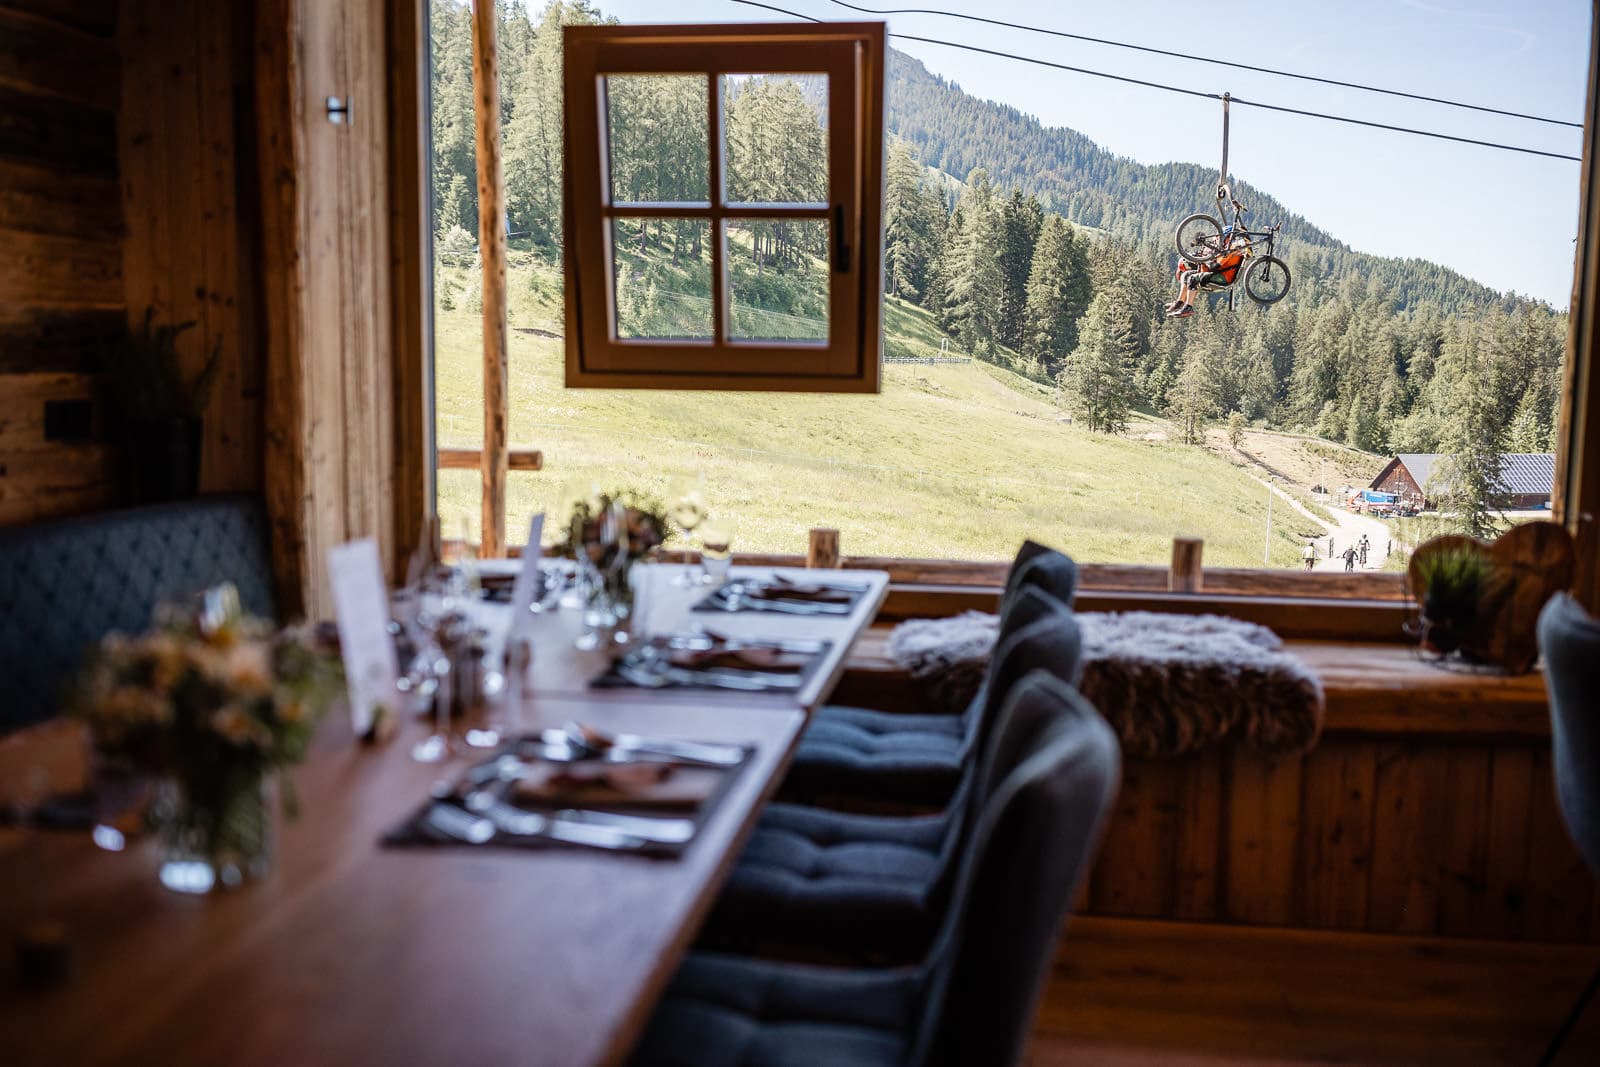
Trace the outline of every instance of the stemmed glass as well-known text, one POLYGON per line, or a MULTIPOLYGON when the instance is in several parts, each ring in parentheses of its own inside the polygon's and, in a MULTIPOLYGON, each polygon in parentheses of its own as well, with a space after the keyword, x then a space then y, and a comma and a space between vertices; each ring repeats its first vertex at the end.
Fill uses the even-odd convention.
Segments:
POLYGON ((590 651, 598 647, 616 625, 617 619, 610 583, 627 550, 626 521, 622 505, 614 501, 601 506, 598 501, 591 501, 596 512, 579 533, 580 568, 588 574, 589 587, 584 617, 584 629, 574 644, 581 650, 590 651))
MULTIPOLYGON (((693 533, 707 518, 703 473, 698 472, 693 476, 680 476, 673 481, 670 491, 670 517, 684 532, 686 543, 692 549, 694 542, 693 533)), ((705 568, 703 561, 697 567, 686 568, 675 577, 672 584, 679 587, 700 584, 704 579, 705 568)))
POLYGON ((702 568, 705 573, 703 581, 709 584, 719 584, 727 580, 731 567, 732 545, 738 523, 731 515, 709 516, 703 525, 701 537, 702 547, 702 568))
POLYGON ((476 559, 469 541, 470 532, 464 519, 457 525, 461 538, 454 565, 448 568, 426 565, 414 587, 415 603, 412 616, 419 651, 406 675, 419 679, 415 690, 431 697, 434 713, 434 728, 432 733, 413 747, 411 755, 418 762, 431 763, 444 761, 451 753, 449 718, 453 701, 454 680, 450 660, 444 648, 444 630, 474 594, 477 581, 476 559))

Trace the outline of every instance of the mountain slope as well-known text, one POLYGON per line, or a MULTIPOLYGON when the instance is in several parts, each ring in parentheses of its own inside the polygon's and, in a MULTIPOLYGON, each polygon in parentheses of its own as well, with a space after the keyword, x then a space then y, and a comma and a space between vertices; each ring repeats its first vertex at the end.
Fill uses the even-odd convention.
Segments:
MULTIPOLYGON (((891 50, 887 87, 887 124, 891 134, 907 141, 921 162, 963 180, 976 167, 985 167, 998 185, 1034 194, 1048 207, 1076 224, 1101 229, 1137 241, 1166 245, 1177 221, 1205 205, 1216 181, 1216 170, 1187 163, 1144 164, 1112 154, 1075 130, 1049 127, 1015 107, 974 97, 907 54, 891 50)), ((1261 225, 1281 221, 1293 265, 1332 283, 1353 275, 1388 286, 1402 310, 1429 300, 1447 312, 1498 304, 1510 311, 1522 303, 1440 265, 1417 259, 1391 259, 1359 253, 1249 183, 1235 181, 1236 195, 1251 208, 1250 222, 1261 225)))

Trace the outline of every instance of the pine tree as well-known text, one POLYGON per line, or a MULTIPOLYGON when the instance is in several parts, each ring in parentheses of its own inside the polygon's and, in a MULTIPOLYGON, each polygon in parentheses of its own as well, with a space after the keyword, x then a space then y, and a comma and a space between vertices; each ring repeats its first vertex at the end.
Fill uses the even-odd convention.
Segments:
POLYGON ((1536 390, 1530 387, 1524 393, 1506 430, 1504 446, 1505 451, 1515 453, 1541 453, 1547 450, 1549 431, 1543 423, 1540 407, 1541 398, 1536 390))
POLYGON ((1131 403, 1132 389, 1126 359, 1129 344, 1136 344, 1134 328, 1129 311, 1108 292, 1095 297, 1078 327, 1079 345, 1068 359, 1062 382, 1075 416, 1091 430, 1110 433, 1125 433, 1131 403))
POLYGON ((1020 351, 1024 346, 1027 323, 1026 311, 1028 281, 1045 214, 1036 198, 1023 196, 1020 191, 1013 191, 1001 210, 1002 243, 999 249, 999 262, 1002 284, 999 310, 998 337, 1001 343, 1020 351))
POLYGON ((1057 372, 1078 343, 1078 321, 1087 311, 1092 296, 1086 253, 1068 224, 1057 215, 1049 215, 1042 224, 1027 282, 1022 350, 1027 355, 1040 361, 1050 374, 1057 372))
POLYGON ((980 342, 994 343, 998 336, 1000 303, 1004 282, 997 250, 1003 242, 1003 226, 993 187, 986 171, 978 169, 969 176, 967 191, 958 205, 962 223, 947 245, 945 264, 947 291, 945 313, 949 329, 967 350, 977 352, 980 342))
POLYGON ((1217 414, 1216 352, 1213 345, 1191 345, 1184 350, 1181 369, 1168 395, 1168 415, 1176 422, 1181 441, 1186 444, 1200 444, 1203 440, 1206 426, 1217 414))

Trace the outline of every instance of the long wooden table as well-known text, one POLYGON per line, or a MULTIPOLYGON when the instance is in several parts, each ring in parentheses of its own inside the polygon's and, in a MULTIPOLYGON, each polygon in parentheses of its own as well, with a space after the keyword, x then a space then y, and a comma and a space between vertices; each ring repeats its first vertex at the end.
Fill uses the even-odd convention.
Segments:
MULTIPOLYGON (((775 612, 697 612, 692 609, 713 591, 711 586, 675 584, 690 568, 681 565, 659 564, 640 567, 636 627, 649 634, 682 634, 706 630, 744 639, 810 639, 828 641, 828 648, 799 689, 752 693, 694 688, 666 688, 651 691, 654 698, 677 702, 763 702, 814 708, 828 698, 843 672, 856 639, 871 626, 887 593, 889 578, 887 572, 769 567, 733 567, 731 580, 767 580, 779 573, 798 582, 829 583, 865 588, 848 614, 787 614, 775 612)), ((638 690, 591 690, 589 682, 604 672, 613 649, 576 650, 573 643, 582 631, 582 611, 570 608, 538 614, 530 622, 535 655, 533 698, 582 694, 600 700, 608 693, 626 698, 638 690)), ((485 603, 475 607, 475 617, 491 630, 491 655, 497 656, 498 643, 510 621, 510 607, 485 603)))
POLYGON ((64 921, 70 928, 77 972, 66 986, 46 993, 17 994, 8 952, 0 1008, 0 1061, 8 1065, 183 1064, 277 1065, 358 1064, 611 1064, 625 1057, 661 989, 697 929, 762 802, 781 775, 805 718, 800 709, 724 702, 702 707, 641 697, 597 700, 548 696, 536 714, 547 722, 571 719, 662 736, 755 743, 756 754, 685 854, 670 861, 555 847, 537 852, 456 847, 384 849, 378 839, 418 804, 442 769, 412 762, 406 753, 421 727, 411 727, 381 749, 359 746, 337 720, 325 724, 309 760, 296 774, 305 814, 282 828, 274 870, 260 883, 205 899, 165 891, 156 881, 157 843, 145 840, 121 855, 96 851, 83 836, 45 833, 0 855, 0 917, 8 945, 18 923, 37 915, 64 921))

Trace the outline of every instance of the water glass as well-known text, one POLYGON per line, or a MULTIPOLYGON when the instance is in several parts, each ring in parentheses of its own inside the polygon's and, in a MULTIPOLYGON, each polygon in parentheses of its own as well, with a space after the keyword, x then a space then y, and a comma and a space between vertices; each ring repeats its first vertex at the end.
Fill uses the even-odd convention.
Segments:
POLYGON ((709 584, 720 584, 726 580, 731 567, 732 545, 735 532, 735 523, 731 517, 711 517, 706 520, 701 532, 702 550, 702 563, 705 573, 704 581, 709 584))

